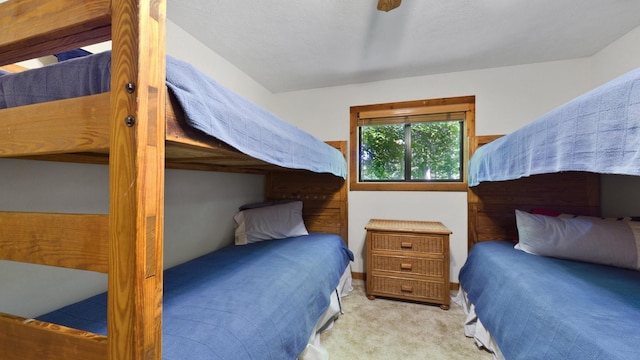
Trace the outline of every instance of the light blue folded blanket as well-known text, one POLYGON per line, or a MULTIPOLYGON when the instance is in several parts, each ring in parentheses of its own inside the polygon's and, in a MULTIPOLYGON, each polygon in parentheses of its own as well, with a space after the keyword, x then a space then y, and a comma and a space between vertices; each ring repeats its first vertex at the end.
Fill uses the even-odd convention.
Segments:
POLYGON ((640 67, 611 81, 561 106, 522 128, 478 149, 470 161, 468 178, 469 186, 474 186, 483 181, 498 181, 515 179, 537 174, 567 171, 583 171, 610 174, 640 175, 640 67))
MULTIPOLYGON (((168 88, 177 99, 185 114, 185 119, 189 125, 232 146, 243 153, 264 161, 287 168, 308 170, 323 173, 331 173, 346 179, 346 162, 341 152, 227 89, 192 66, 186 63, 168 56, 166 74, 168 88)), ((69 60, 21 73, 0 76, 0 108, 4 108, 107 92, 110 88, 111 52, 97 54, 69 60)))

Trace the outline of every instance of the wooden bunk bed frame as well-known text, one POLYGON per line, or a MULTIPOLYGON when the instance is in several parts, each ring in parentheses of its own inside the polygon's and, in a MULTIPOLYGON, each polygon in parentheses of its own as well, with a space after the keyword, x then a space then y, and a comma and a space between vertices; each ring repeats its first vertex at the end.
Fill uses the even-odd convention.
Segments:
MULTIPOLYGON (((476 242, 495 240, 517 240, 517 230, 515 216, 515 209, 527 211, 538 208, 569 214, 599 216, 600 212, 600 178, 598 174, 585 172, 563 172, 559 173, 536 175, 515 180, 492 182, 484 182, 468 189, 468 249, 470 250, 476 242)), ((479 147, 498 138, 502 135, 473 136, 470 140, 471 155, 479 147)))
MULTIPOLYGON (((164 168, 173 168, 265 174, 265 199, 301 199, 304 203, 304 217, 308 230, 338 233, 347 242, 347 198, 346 181, 333 175, 283 169, 246 156, 225 144, 185 126, 179 111, 175 111, 165 85, 165 34, 166 2, 162 0, 147 1, 123 0, 11 0, 0 4, 0 66, 68 50, 112 39, 112 91, 102 94, 0 110, 3 130, 0 136, 0 157, 109 164, 110 214, 0 213, 0 259, 108 273, 107 337, 57 325, 0 313, 0 351, 3 359, 108 359, 112 360, 161 359, 162 333, 162 288, 164 168)), ((346 141, 330 143, 346 154, 346 141)))

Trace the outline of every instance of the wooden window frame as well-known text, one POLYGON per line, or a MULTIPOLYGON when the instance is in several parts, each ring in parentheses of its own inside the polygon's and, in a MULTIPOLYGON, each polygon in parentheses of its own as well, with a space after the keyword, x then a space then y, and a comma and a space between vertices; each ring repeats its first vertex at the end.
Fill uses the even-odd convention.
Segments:
POLYGON ((355 106, 350 107, 350 163, 349 168, 350 190, 363 191, 467 191, 467 170, 470 153, 469 139, 475 137, 475 96, 464 96, 458 97, 433 99, 355 106), (360 118, 377 118, 437 114, 438 113, 458 112, 465 111, 462 157, 463 161, 462 181, 450 182, 359 182, 359 152, 358 123, 360 118))

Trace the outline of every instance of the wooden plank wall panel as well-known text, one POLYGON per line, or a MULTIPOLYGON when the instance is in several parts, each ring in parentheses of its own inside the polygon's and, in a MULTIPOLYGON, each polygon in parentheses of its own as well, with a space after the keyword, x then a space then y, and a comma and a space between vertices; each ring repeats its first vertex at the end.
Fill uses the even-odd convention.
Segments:
POLYGON ((303 215, 305 219, 305 223, 309 231, 319 231, 335 233, 342 235, 346 242, 346 200, 341 191, 346 182, 332 175, 301 172, 271 172, 267 177, 267 187, 266 196, 267 200, 299 200, 303 202, 303 215))
POLYGON ((328 233, 341 234, 342 223, 340 219, 340 209, 322 208, 313 208, 314 204, 307 203, 303 206, 304 210, 304 221, 308 230, 312 232, 324 232, 328 233))
POLYGON ((0 259, 100 272, 104 273, 108 272, 108 215, 29 213, 22 213, 0 212, 0 259))
POLYGON ((48 323, 0 313, 0 358, 5 359, 38 360, 71 359, 94 360, 107 360, 107 339, 103 336, 48 323))
POLYGON ((111 0, 96 0, 88 1, 66 0, 47 1, 37 0, 23 0, 19 1, 8 1, 0 4, 0 66, 42 56, 49 55, 98 42, 109 40, 111 35, 111 0))
POLYGON ((470 189, 477 195, 482 197, 482 204, 503 204, 518 203, 531 206, 544 207, 550 204, 556 207, 560 206, 569 207, 598 205, 597 197, 592 200, 593 204, 588 203, 592 196, 591 192, 598 192, 598 176, 583 172, 564 172, 562 173, 536 175, 515 180, 495 182, 483 182, 478 186, 470 189))
MULTIPOLYGON (((582 172, 564 172, 562 173, 536 175, 515 180, 495 182, 484 182, 468 189, 468 249, 472 248, 474 244, 480 241, 501 240, 517 240, 517 228, 515 220, 515 209, 529 211, 535 208, 542 208, 563 213, 597 216, 600 212, 600 178, 598 174, 582 172)), ((470 138, 471 153, 475 152, 477 148, 503 136, 501 135, 487 135, 470 138)))
MULTIPOLYGON (((266 177, 266 190, 265 195, 267 200, 303 200, 303 216, 308 230, 314 232, 326 232, 338 234, 348 243, 348 200, 347 181, 343 179, 330 174, 320 174, 304 171, 272 171, 266 177)), ((346 154, 346 142, 342 141, 328 143, 346 154)))
POLYGON ((517 240, 517 229, 515 219, 515 209, 529 211, 536 208, 540 208, 565 213, 598 216, 600 211, 599 175, 585 172, 565 172, 561 173, 536 175, 515 180, 495 182, 484 182, 475 187, 469 188, 468 197, 468 244, 469 250, 477 241, 496 240, 517 240))

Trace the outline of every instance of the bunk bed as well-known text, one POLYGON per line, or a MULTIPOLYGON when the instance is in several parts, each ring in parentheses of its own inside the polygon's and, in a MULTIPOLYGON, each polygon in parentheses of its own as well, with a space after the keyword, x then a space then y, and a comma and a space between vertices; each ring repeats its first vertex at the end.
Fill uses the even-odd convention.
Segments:
POLYGON ((640 337, 640 275, 638 257, 640 246, 640 223, 631 218, 604 219, 600 217, 600 174, 640 175, 640 68, 596 88, 554 110, 522 128, 504 136, 480 136, 473 139, 474 154, 470 160, 468 201, 469 237, 469 255, 459 275, 461 289, 456 298, 468 314, 465 324, 465 334, 476 339, 478 345, 490 350, 499 359, 629 359, 638 357, 637 342, 640 337))
MULTIPOLYGON (((294 269, 294 278, 307 277, 301 269, 295 252, 306 252, 341 254, 331 267, 326 259, 320 271, 330 273, 317 297, 325 299, 308 319, 284 317, 288 327, 304 321, 305 337, 309 337, 309 326, 315 332, 336 314, 326 309, 336 288, 348 278, 347 207, 345 141, 322 143, 222 88, 222 95, 233 101, 222 106, 231 112, 220 116, 225 125, 241 122, 245 129, 222 129, 243 134, 238 143, 221 135, 214 124, 195 116, 190 101, 213 112, 199 93, 188 93, 181 82, 184 72, 199 73, 191 67, 166 56, 165 43, 166 1, 103 0, 71 1, 8 0, 0 4, 0 66, 57 53, 112 39, 112 52, 58 63, 54 68, 66 75, 65 68, 96 61, 108 74, 105 87, 91 93, 71 93, 55 99, 45 98, 10 104, 12 100, 3 99, 6 108, 0 110, 0 157, 100 164, 109 165, 109 214, 79 214, 0 212, 0 259, 108 273, 107 293, 73 306, 101 308, 103 317, 88 325, 60 317, 61 313, 81 314, 69 308, 42 317, 86 328, 80 329, 42 320, 27 319, 0 313, 0 349, 4 359, 162 359, 163 346, 179 344, 184 350, 185 344, 173 324, 163 344, 164 320, 180 311, 170 307, 171 314, 162 313, 165 306, 187 296, 183 309, 203 299, 180 287, 204 264, 224 264, 229 257, 236 260, 216 276, 251 285, 251 278, 234 278, 240 270, 232 268, 255 257, 281 257, 281 246, 288 246, 293 255, 282 260, 294 269), (274 203, 265 208, 301 202, 304 227, 310 234, 240 246, 234 245, 168 271, 166 285, 162 263, 163 254, 164 168, 189 169, 260 174, 265 175, 265 201, 274 203), (265 124, 258 133, 277 127, 299 134, 287 139, 277 134, 266 140, 255 139, 254 124, 265 124), (180 71, 176 84, 171 82, 172 71, 180 71), (165 298, 164 285, 174 290, 165 298), (257 143, 264 145, 255 151, 248 148, 257 143), (296 158, 313 154, 320 157, 296 158)), ((0 76, 10 90, 24 96, 22 85, 33 86, 37 70, 0 76)), ((304 351, 309 339, 293 344, 285 343, 292 330, 279 335, 287 355, 274 351, 273 359, 304 351)), ((263 311, 272 298, 243 293, 263 311)), ((253 335, 260 337, 254 331, 270 332, 255 321, 253 335)), ((194 328, 182 323, 183 330, 193 332, 194 328)), ((272 266, 257 262, 257 270, 272 266)), ((228 302, 228 297, 210 301, 228 302)), ((218 88, 214 81, 204 85, 218 88)), ((267 351, 265 346, 250 351, 267 351)), ((281 279, 272 273, 270 281, 281 279)), ((171 357, 180 351, 173 348, 171 357)))

